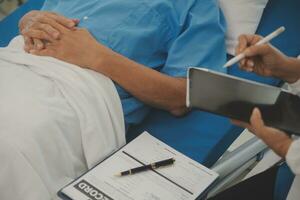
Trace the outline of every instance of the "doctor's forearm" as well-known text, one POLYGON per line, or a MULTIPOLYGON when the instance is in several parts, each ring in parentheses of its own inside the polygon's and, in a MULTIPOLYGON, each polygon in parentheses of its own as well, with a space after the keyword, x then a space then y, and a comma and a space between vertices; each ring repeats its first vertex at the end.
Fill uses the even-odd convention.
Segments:
POLYGON ((94 69, 99 72, 107 76, 117 83, 134 96, 138 99, 147 104, 158 108, 166 110, 170 112, 175 115, 181 115, 185 113, 187 109, 185 105, 186 93, 186 78, 176 78, 168 76, 139 64, 123 56, 113 52, 104 59, 96 61, 94 69))

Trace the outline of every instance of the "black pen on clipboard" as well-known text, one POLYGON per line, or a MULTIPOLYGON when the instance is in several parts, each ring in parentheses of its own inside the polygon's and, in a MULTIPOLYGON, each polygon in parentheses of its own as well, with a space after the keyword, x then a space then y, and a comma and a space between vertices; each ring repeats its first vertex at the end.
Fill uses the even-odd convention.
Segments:
POLYGON ((139 167, 134 168, 121 172, 117 174, 115 175, 119 177, 130 175, 131 175, 142 172, 149 170, 153 170, 162 167, 170 166, 174 164, 175 160, 174 158, 169 158, 171 159, 168 159, 152 163, 148 165, 146 165, 139 167))

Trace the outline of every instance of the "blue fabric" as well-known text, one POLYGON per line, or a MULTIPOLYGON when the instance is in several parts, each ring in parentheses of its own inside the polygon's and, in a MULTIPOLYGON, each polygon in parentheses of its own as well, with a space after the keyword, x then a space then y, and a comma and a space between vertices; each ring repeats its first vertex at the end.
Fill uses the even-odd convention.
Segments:
POLYGON ((274 192, 274 200, 286 200, 288 194, 291 186, 294 180, 294 175, 290 169, 287 165, 288 164, 282 164, 278 170, 277 175, 274 192))
MULTIPOLYGON (((79 0, 66 1, 56 0, 46 0, 43 9, 53 11, 64 15, 69 18, 76 18, 81 20, 79 26, 88 29, 98 41, 119 53, 139 63, 168 75, 175 77, 186 77, 188 67, 193 66, 204 66, 213 70, 223 71, 221 67, 226 59, 224 39, 225 27, 224 19, 219 10, 218 6, 214 0, 134 0, 127 1, 121 0, 113 0, 105 1, 91 0, 87 1, 79 0)), ((143 120, 149 110, 145 105, 117 85, 117 89, 121 99, 125 116, 125 120, 127 124, 135 124, 143 120)))
POLYGON ((0 23, 0 47, 2 47, 7 46, 7 45, 13 37, 14 37, 19 33, 18 24, 19 19, 27 12, 34 9, 38 9, 42 7, 43 3, 43 0, 28 0, 28 2, 23 5, 7 17, 3 19, 0 23))

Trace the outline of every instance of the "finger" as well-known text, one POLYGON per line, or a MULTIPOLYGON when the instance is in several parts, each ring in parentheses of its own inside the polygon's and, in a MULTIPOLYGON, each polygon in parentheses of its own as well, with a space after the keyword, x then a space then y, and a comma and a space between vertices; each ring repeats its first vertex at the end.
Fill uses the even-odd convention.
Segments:
POLYGON ((247 59, 243 59, 240 64, 240 69, 241 69, 248 72, 253 72, 253 67, 250 66, 252 65, 247 64, 250 62, 251 64, 252 61, 246 58, 247 59))
POLYGON ((22 35, 33 38, 44 40, 51 41, 53 40, 51 36, 50 36, 45 32, 40 30, 32 29, 27 29, 27 30, 22 32, 22 35))
POLYGON ((239 54, 243 52, 247 47, 247 42, 248 44, 247 40, 247 36, 245 35, 241 35, 240 37, 239 35, 238 42, 239 42, 236 49, 236 54, 239 54))
POLYGON ((246 58, 242 60, 241 59, 241 64, 242 66, 246 66, 247 60, 249 59, 246 58))
POLYGON ((74 28, 72 27, 76 26, 76 22, 72 19, 70 19, 56 13, 49 13, 49 16, 57 22, 63 26, 67 27, 68 28, 74 28))
POLYGON ((246 57, 261 56, 263 56, 269 53, 270 51, 270 46, 267 44, 262 45, 252 46, 246 49, 244 53, 245 53, 246 57))
POLYGON ((76 26, 77 25, 78 25, 80 21, 79 19, 72 19, 76 26))
POLYGON ((59 31, 54 28, 49 24, 39 23, 36 28, 42 31, 44 31, 54 39, 58 39, 60 34, 59 31))
POLYGON ((255 66, 253 65, 255 65, 253 60, 251 59, 246 59, 246 61, 243 67, 244 70, 248 72, 253 72, 255 68, 255 66))
MULTIPOLYGON (((49 25, 59 33, 63 33, 67 28, 62 25, 53 19, 49 17, 45 17, 41 19, 40 18, 40 22, 44 24, 48 24, 49 25)), ((57 36, 59 39, 60 34, 57 36)))
POLYGON ((258 108, 255 108, 252 113, 250 120, 250 123, 253 128, 255 133, 258 134, 262 131, 261 130, 265 128, 264 122, 262 118, 261 114, 258 108))
POLYGON ((246 64, 247 68, 252 68, 253 70, 254 65, 255 65, 253 60, 251 59, 247 59, 247 60, 246 64))
POLYGON ((259 35, 254 35, 252 39, 251 44, 253 45, 259 42, 263 37, 259 35))
POLYGON ((243 52, 247 47, 252 46, 262 39, 262 37, 258 35, 248 35, 244 34, 240 36, 239 35, 238 41, 239 39, 239 43, 236 49, 236 53, 238 54, 243 52))
POLYGON ((34 38, 33 40, 34 44, 34 48, 38 50, 40 50, 44 48, 44 43, 41 41, 43 40, 37 39, 34 38))
POLYGON ((25 36, 24 37, 24 50, 27 52, 31 51, 30 50, 34 48, 34 44, 32 38, 25 36))
POLYGON ((72 30, 76 30, 76 28, 80 22, 80 20, 78 19, 72 19, 75 24, 76 25, 72 28, 70 29, 72 30))
POLYGON ((39 56, 48 56, 55 57, 55 51, 51 50, 53 49, 48 48, 47 49, 37 50, 36 49, 30 50, 30 54, 36 55, 39 56))

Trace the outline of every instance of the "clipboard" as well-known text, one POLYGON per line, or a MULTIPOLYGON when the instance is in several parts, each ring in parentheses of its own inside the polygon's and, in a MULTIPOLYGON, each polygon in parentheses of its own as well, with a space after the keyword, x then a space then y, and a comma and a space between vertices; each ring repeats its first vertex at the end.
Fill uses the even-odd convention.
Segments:
MULTIPOLYGON (((205 197, 210 189, 216 182, 218 178, 218 174, 178 152, 172 148, 155 138, 148 133, 145 132, 131 142, 109 156, 90 170, 63 188, 58 192, 58 196, 62 199, 67 200, 78 200, 75 198, 70 196, 71 193, 77 194, 81 197, 85 196, 87 198, 85 199, 96 200, 100 199, 90 197, 89 194, 79 194, 83 191, 76 191, 79 183, 83 186, 90 187, 89 190, 95 189, 101 192, 104 197, 101 199, 139 199, 130 197, 137 194, 130 193, 128 197, 120 198, 121 196, 116 197, 111 195, 113 193, 111 189, 106 190, 102 188, 107 188, 106 184, 110 186, 116 182, 114 187, 119 191, 123 184, 128 180, 128 187, 132 186, 132 182, 139 180, 139 195, 148 195, 146 199, 151 199, 152 195, 153 195, 153 199, 169 199, 165 197, 174 195, 167 192, 171 191, 180 194, 188 200, 195 199, 201 199, 205 197), (144 164, 145 160, 150 159, 149 163, 153 162, 153 159, 160 160, 156 156, 160 154, 158 157, 173 155, 176 160, 174 166, 163 168, 164 169, 151 170, 137 174, 125 177, 104 177, 108 173, 115 172, 121 172, 112 170, 109 172, 100 172, 107 167, 114 168, 109 164, 116 161, 123 162, 123 156, 121 153, 125 151, 139 161, 134 163, 134 166, 140 162, 144 164), (110 183, 101 183, 101 188, 89 179, 90 178, 97 174, 101 176, 97 177, 105 182, 106 180, 110 183), (135 154, 135 150, 139 150, 139 145, 148 146, 146 152, 142 152, 135 154), (179 177, 183 170, 187 170, 186 175, 192 176, 191 180, 185 180, 185 177, 179 177), (165 196, 160 198, 160 194, 152 194, 150 192, 163 191, 167 187, 165 196), (151 156, 153 149, 158 152, 155 156, 151 156), (149 154, 149 158, 144 158, 140 160, 140 156, 144 156, 149 154), (149 182, 151 186, 145 189, 142 185, 149 185, 149 182), (166 152, 159 152, 161 151, 160 147, 164 148, 166 152), (156 187, 163 185, 164 188, 156 187), (118 158, 122 156, 122 160, 118 158)), ((128 166, 124 166, 117 170, 125 170, 129 169, 128 166)), ((124 158, 126 162, 131 159, 124 158)), ((95 190, 93 194, 98 193, 95 190)), ((77 198, 81 200, 86 198, 77 198)), ((132 192, 129 188, 128 192, 132 192)))

